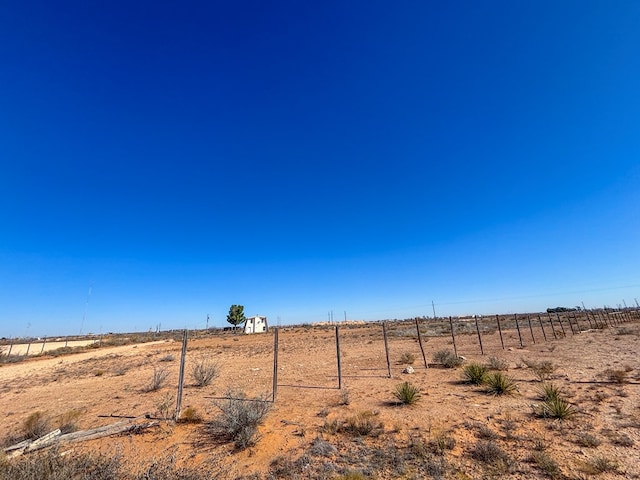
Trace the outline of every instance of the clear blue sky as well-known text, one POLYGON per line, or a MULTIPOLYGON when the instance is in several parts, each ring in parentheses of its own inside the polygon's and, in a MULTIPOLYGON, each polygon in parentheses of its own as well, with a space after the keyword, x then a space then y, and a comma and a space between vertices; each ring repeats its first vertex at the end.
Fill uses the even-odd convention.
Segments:
POLYGON ((207 313, 213 326, 223 326, 231 303, 284 323, 323 321, 331 309, 336 319, 380 319, 432 314, 431 300, 441 315, 534 311, 560 305, 614 306, 640 297, 640 4, 635 1, 403 2, 85 2, 2 2, 0 12, 0 336, 48 335, 161 328, 204 327, 207 313))

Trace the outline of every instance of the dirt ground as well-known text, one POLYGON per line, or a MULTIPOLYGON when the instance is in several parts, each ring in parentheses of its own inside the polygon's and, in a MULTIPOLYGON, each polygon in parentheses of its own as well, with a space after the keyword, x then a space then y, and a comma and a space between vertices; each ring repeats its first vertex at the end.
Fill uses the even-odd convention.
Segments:
MULTIPOLYGON (((502 343, 497 329, 482 327, 483 356, 473 327, 458 331, 455 348, 467 364, 497 358, 507 362, 507 373, 517 384, 520 391, 512 395, 488 395, 483 387, 463 382, 462 368, 444 368, 433 361, 434 352, 454 349, 452 338, 435 329, 424 329, 422 338, 429 369, 425 367, 414 324, 406 323, 388 324, 389 378, 381 323, 339 326, 343 389, 338 388, 335 329, 332 325, 280 328, 276 401, 259 431, 260 437, 254 446, 238 452, 230 442, 221 442, 209 435, 205 425, 220 413, 216 403, 231 392, 272 399, 274 334, 214 334, 199 332, 188 340, 182 410, 191 407, 202 416, 204 423, 176 424, 170 420, 143 432, 73 444, 69 448, 121 455, 132 470, 169 455, 185 465, 202 467, 218 478, 337 478, 383 478, 640 478, 640 324, 636 321, 592 330, 585 321, 575 326, 575 335, 565 322, 565 337, 558 325, 543 332, 540 326, 524 324, 520 337, 512 325, 504 325, 502 343), (540 383, 532 364, 550 360, 555 368, 548 380, 559 387, 577 413, 565 420, 538 417, 540 383), (216 360, 220 374, 209 386, 197 387, 191 377, 192 366, 203 358, 216 360), (394 396, 395 387, 406 380, 420 389, 423 398, 413 406, 398 405, 394 396), (371 420, 374 430, 357 434, 340 426, 357 417, 371 420), (496 446, 500 453, 485 455, 481 447, 496 446), (414 374, 402 373, 411 357, 414 374)), ((180 341, 166 340, 147 343, 103 348, 53 358, 46 356, 0 365, 0 439, 18 438, 30 413, 45 412, 53 426, 63 418, 73 418, 77 429, 89 429, 120 421, 124 417, 162 417, 175 408, 181 349, 180 341), (163 388, 148 391, 155 369, 169 372, 163 388)))

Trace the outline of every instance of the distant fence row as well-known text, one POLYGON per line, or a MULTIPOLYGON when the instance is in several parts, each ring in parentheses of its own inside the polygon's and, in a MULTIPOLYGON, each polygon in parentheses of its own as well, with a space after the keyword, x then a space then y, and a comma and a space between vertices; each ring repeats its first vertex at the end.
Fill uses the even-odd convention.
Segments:
MULTIPOLYGON (((419 346, 424 368, 431 368, 430 359, 437 345, 452 349, 455 355, 483 355, 501 350, 514 349, 576 335, 584 331, 617 327, 640 320, 640 309, 629 309, 610 311, 602 309, 565 312, 438 318, 423 318, 353 324, 348 322, 321 326, 303 325, 272 328, 260 343, 261 352, 270 356, 269 337, 273 337, 273 364, 270 401, 276 402, 278 387, 292 387, 279 382, 278 377, 283 360, 287 361, 287 353, 281 359, 280 344, 281 337, 286 341, 287 332, 297 329, 324 332, 317 341, 322 343, 323 359, 335 355, 335 384, 314 386, 313 388, 325 388, 342 389, 344 385, 341 346, 341 338, 367 331, 367 343, 372 343, 373 358, 381 358, 379 366, 384 376, 392 377, 392 354, 395 340, 409 340, 419 346), (432 339, 440 339, 429 344, 432 339), (427 343, 429 347, 428 353, 425 347, 427 343)), ((2 357, 37 354, 52 355, 57 351, 64 353, 76 347, 91 348, 119 344, 106 337, 94 339, 55 339, 49 342, 45 339, 26 343, 10 343, 2 346, 2 357)), ((193 339, 221 335, 229 335, 229 332, 202 330, 189 332, 185 331, 162 332, 169 337, 157 333, 150 333, 148 338, 132 337, 133 340, 145 341, 182 336, 182 349, 179 374, 176 418, 180 415, 186 353, 189 336, 193 339)))

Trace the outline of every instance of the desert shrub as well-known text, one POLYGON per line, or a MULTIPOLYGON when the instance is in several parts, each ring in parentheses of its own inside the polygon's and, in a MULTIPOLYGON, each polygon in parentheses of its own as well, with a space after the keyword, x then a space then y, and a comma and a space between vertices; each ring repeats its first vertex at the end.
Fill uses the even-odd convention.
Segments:
POLYGON ((442 365, 447 368, 455 368, 461 365, 463 361, 460 357, 456 356, 452 351, 444 349, 446 350, 441 350, 434 353, 433 358, 434 362, 442 365))
POLYGON ((453 450, 456 444, 456 440, 450 433, 446 432, 440 432, 432 437, 429 441, 428 445, 431 451, 436 454, 443 455, 446 450, 453 450))
POLYGON ((146 390, 150 392, 159 390, 165 383, 168 377, 169 373, 166 368, 162 367, 154 367, 153 374, 149 385, 146 390))
POLYGON ((552 478, 562 478, 562 474, 559 465, 550 455, 545 452, 534 452, 531 458, 538 468, 542 471, 548 476, 552 478))
POLYGON ((164 419, 168 419, 172 417, 174 407, 175 403, 173 395, 169 393, 167 393, 160 399, 156 405, 158 411, 158 415, 164 419))
POLYGON ((0 354, 0 364, 5 364, 18 363, 26 359, 28 357, 25 355, 17 355, 13 354, 9 355, 7 351, 7 353, 5 353, 4 352, 0 354))
POLYGON ((592 459, 585 463, 587 473, 596 474, 607 473, 609 472, 614 473, 619 470, 619 466, 617 462, 602 456, 600 456, 592 459))
POLYGON ((539 381, 543 381, 548 380, 555 371, 557 367, 550 361, 545 361, 537 362, 529 360, 522 359, 523 363, 529 367, 539 381))
POLYGON ((501 423, 502 431, 504 432, 506 439, 510 440, 516 438, 515 432, 517 431, 518 423, 509 416, 506 418, 502 419, 500 423, 501 423))
POLYGON ((340 420, 336 419, 333 419, 329 420, 325 420, 325 421, 322 428, 323 432, 331 434, 335 434, 339 433, 342 428, 343 423, 340 420))
POLYGON ((467 365, 463 368, 463 374, 465 381, 477 385, 481 385, 484 383, 486 374, 488 370, 486 366, 474 362, 467 365))
POLYGON ((487 392, 493 395, 515 394, 520 389, 513 379, 499 372, 494 372, 485 376, 485 383, 487 390, 487 392))
POLYGON ((59 428, 62 434, 70 433, 77 430, 77 422, 82 413, 78 410, 74 409, 66 412, 58 417, 58 422, 59 428))
POLYGON ((493 440, 478 440, 475 445, 471 453, 472 458, 487 464, 493 464, 491 465, 501 464, 505 465, 509 462, 509 458, 506 452, 499 447, 493 440))
POLYGON ((244 449, 255 444, 258 439, 258 427, 264 420, 271 408, 271 404, 264 398, 257 398, 249 399, 243 391, 230 391, 225 395, 229 398, 214 404, 220 409, 220 414, 210 425, 210 432, 216 437, 221 438, 227 441, 233 441, 237 449, 244 449))
POLYGON ((345 406, 350 404, 350 393, 349 389, 345 388, 344 388, 340 390, 340 402, 339 400, 340 405, 345 405, 345 406))
POLYGON ((160 362, 172 362, 175 360, 175 356, 172 354, 166 354, 159 359, 160 362))
POLYGON ((268 478, 279 479, 281 478, 286 479, 291 479, 298 478, 298 469, 295 461, 291 458, 290 454, 286 456, 278 455, 269 463, 269 472, 270 474, 268 478))
POLYGON ((496 357, 490 357, 488 360, 487 364, 487 368, 490 370, 501 371, 507 371, 508 369, 508 363, 506 360, 496 357))
POLYGON ((50 449, 44 452, 27 455, 10 462, 0 462, 0 478, 15 480, 33 480, 37 479, 56 480, 117 480, 123 478, 121 470, 121 460, 119 456, 95 455, 80 453, 73 453, 62 455, 55 449, 50 449))
POLYGON ((638 334, 638 330, 630 327, 624 326, 622 327, 618 327, 617 332, 616 330, 616 335, 633 335, 638 334))
POLYGON ((328 457, 336 453, 337 449, 332 444, 325 440, 319 437, 316 437, 313 442, 308 452, 316 456, 328 457))
POLYGON ((585 447, 593 448, 599 446, 602 441, 595 436, 587 432, 580 432, 576 434, 574 443, 580 446, 585 447))
POLYGON ((216 363, 208 359, 202 358, 195 363, 192 369, 192 377, 197 386, 202 387, 209 385, 219 374, 219 368, 216 363))
POLYGON ((400 358, 399 362, 402 364, 410 365, 414 363, 416 359, 416 357, 413 353, 407 352, 405 352, 400 358))
POLYGON ((50 417, 45 413, 41 411, 36 411, 29 415, 25 420, 23 424, 23 433, 25 438, 30 439, 36 439, 48 433, 52 430, 50 417))
POLYGON ((624 370, 616 370, 610 369, 605 371, 605 375, 610 382, 619 384, 628 383, 628 371, 624 370))
POLYGON ((192 407, 188 407, 182 411, 178 420, 181 423, 189 423, 193 424, 202 422, 202 416, 198 413, 196 409, 192 407))
POLYGON ((562 420, 570 418, 577 412, 576 408, 563 398, 558 396, 559 397, 554 397, 544 401, 536 406, 535 407, 536 415, 542 418, 554 418, 562 420))
POLYGON ((347 418, 343 424, 341 430, 347 433, 358 436, 369 436, 376 437, 385 429, 383 423, 376 419, 376 415, 374 412, 367 410, 347 418))
POLYGON ((208 472, 204 474, 194 468, 184 467, 177 466, 175 455, 168 455, 161 458, 152 460, 151 463, 132 476, 130 480, 199 480, 203 478, 217 478, 216 474, 220 472, 208 472))
POLYGON ((419 389, 408 382, 404 382, 396 386, 394 393, 394 395, 400 404, 405 405, 412 405, 416 403, 420 400, 421 395, 419 389))
POLYGON ((622 434, 612 439, 611 441, 614 445, 626 447, 630 447, 634 445, 634 440, 626 434, 622 434))
POLYGON ((498 439, 498 434, 493 430, 483 423, 479 423, 474 427, 476 427, 477 433, 478 438, 489 440, 498 439))
POLYGON ((357 471, 351 471, 337 477, 337 480, 366 480, 370 477, 368 477, 361 472, 357 471))

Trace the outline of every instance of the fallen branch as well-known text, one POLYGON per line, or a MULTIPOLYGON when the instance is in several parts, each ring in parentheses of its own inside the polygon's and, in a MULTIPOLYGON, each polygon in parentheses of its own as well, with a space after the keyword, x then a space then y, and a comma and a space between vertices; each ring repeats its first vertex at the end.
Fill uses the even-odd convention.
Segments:
POLYGON ((48 447, 54 444, 73 443, 92 440, 123 433, 130 432, 136 432, 159 425, 160 421, 154 421, 139 423, 129 420, 88 430, 74 432, 62 435, 59 429, 49 433, 35 440, 26 440, 4 449, 4 453, 10 453, 9 457, 14 457, 44 448, 48 447))

